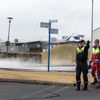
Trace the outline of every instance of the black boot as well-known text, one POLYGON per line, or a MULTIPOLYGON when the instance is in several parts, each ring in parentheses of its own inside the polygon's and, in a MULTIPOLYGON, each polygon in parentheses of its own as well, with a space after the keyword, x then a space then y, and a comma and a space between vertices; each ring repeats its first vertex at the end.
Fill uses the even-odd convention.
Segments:
POLYGON ((79 91, 80 89, 80 82, 77 82, 77 89, 75 90, 79 91))
POLYGON ((88 90, 88 83, 84 83, 84 88, 82 89, 83 91, 88 90))
POLYGON ((94 85, 98 82, 95 81, 90 84, 93 85, 94 85))
POLYGON ((94 82, 91 83, 91 85, 95 85, 97 82, 96 78, 95 80, 94 78, 94 82))

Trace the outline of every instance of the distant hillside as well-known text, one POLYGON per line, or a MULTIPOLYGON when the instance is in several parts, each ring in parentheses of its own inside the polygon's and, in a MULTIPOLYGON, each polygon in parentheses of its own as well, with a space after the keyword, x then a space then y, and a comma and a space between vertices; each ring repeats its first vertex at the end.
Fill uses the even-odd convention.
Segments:
MULTIPOLYGON (((73 44, 68 44, 64 45, 60 45, 55 47, 51 49, 51 64, 63 64, 63 65, 67 64, 71 64, 75 63, 75 58, 76 48, 77 46, 73 44)), ((47 63, 47 58, 48 54, 47 56, 47 51, 42 54, 43 62, 43 63, 47 63)))

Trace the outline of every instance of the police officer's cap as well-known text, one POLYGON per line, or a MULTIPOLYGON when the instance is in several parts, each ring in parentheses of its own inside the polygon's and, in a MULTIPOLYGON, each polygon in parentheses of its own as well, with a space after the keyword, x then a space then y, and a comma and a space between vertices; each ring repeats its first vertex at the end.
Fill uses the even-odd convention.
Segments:
POLYGON ((85 40, 80 40, 79 43, 81 43, 85 42, 85 40))

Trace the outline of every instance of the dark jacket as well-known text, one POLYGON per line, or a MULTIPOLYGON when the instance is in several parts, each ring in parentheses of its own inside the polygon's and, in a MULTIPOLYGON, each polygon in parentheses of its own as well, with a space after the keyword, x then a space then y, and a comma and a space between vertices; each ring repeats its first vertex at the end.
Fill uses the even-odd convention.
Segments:
MULTIPOLYGON (((76 50, 76 62, 86 62, 88 59, 88 50, 90 46, 89 47, 89 43, 88 41, 85 47, 84 45, 84 47, 84 51, 80 53, 79 54, 76 50)), ((77 47, 81 49, 82 48, 83 48, 83 47, 79 47, 77 47)))

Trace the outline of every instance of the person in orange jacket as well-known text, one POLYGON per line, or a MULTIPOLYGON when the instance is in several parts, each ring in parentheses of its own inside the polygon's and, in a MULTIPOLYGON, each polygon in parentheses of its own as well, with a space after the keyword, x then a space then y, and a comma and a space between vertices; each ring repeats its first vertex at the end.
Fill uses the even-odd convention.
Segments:
POLYGON ((94 42, 94 46, 92 48, 92 56, 91 60, 92 64, 91 73, 94 79, 94 82, 91 83, 92 85, 96 83, 97 83, 96 71, 99 71, 100 69, 99 67, 99 69, 96 67, 100 66, 98 63, 99 57, 98 59, 98 55, 100 52, 99 39, 96 39, 94 42))

